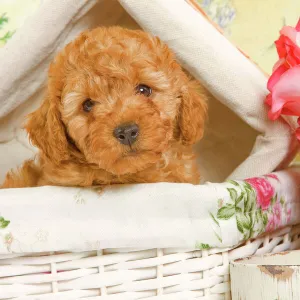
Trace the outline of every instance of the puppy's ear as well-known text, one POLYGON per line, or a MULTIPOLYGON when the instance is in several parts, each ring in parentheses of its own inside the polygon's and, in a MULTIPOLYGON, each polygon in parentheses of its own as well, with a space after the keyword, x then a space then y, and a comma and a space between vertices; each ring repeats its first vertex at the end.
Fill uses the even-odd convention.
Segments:
POLYGON ((195 81, 189 81, 182 87, 181 92, 181 105, 180 109, 179 120, 180 138, 183 144, 190 145, 194 144, 202 138, 207 114, 207 101, 204 89, 195 81))
POLYGON ((29 115, 25 128, 33 145, 38 147, 44 155, 51 159, 54 163, 59 164, 60 162, 69 158, 68 145, 67 136, 66 138, 65 128, 61 120, 61 115, 59 109, 59 102, 56 98, 52 99, 48 96, 47 96, 41 106, 35 111, 29 115))

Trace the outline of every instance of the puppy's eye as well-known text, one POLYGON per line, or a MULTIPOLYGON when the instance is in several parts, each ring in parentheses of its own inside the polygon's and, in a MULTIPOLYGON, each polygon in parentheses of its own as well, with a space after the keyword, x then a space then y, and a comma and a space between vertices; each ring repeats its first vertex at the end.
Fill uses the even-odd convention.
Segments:
POLYGON ((87 112, 90 112, 95 104, 91 99, 87 99, 83 102, 82 107, 83 105, 83 110, 87 112))
POLYGON ((138 86, 137 84, 136 91, 139 94, 145 95, 143 96, 149 97, 152 93, 152 89, 148 86, 144 84, 139 84, 138 86))

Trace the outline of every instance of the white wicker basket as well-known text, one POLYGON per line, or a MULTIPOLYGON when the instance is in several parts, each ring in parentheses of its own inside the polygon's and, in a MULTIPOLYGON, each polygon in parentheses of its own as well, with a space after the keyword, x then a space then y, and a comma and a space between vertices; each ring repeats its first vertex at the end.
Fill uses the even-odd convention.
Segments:
MULTIPOLYGON (((243 181, 236 181, 198 186, 171 184, 144 185, 109 188, 99 197, 93 191, 51 187, 17 190, 0 190, 0 299, 36 300, 157 299, 230 299, 229 264, 231 260, 248 256, 300 248, 300 227, 291 227, 300 220, 299 170, 289 170, 256 180, 268 180, 273 194, 267 218, 258 206, 249 208, 249 199, 256 204, 256 190, 243 181), (277 228, 282 228, 268 236, 255 238, 265 231, 271 231, 277 228), (251 217, 246 219, 238 212, 245 208, 251 217), (252 214, 258 220, 253 223, 252 214)), ((55 52, 85 28, 101 25, 121 25, 133 28, 140 26, 162 38, 175 52, 188 71, 203 82, 213 95, 210 104, 210 123, 207 130, 207 135, 199 146, 201 172, 204 181, 223 182, 227 177, 241 179, 266 174, 287 165, 296 148, 293 132, 283 120, 273 123, 269 122, 263 104, 266 93, 266 77, 217 31, 206 19, 183 0, 75 0, 46 0, 35 15, 14 36, 4 49, 0 51, 1 70, 0 109, 0 181, 8 170, 32 155, 32 149, 20 128, 24 115, 35 107, 43 96, 40 91, 45 81, 46 69, 55 52), (20 49, 25 49, 26 55, 20 56, 20 49)))
POLYGON ((172 248, 164 249, 107 249, 103 251, 92 251, 76 253, 65 252, 53 253, 42 253, 33 255, 5 255, 0 257, 0 299, 37 300, 73 300, 77 299, 84 300, 110 299, 117 300, 146 298, 151 299, 211 299, 215 300, 230 299, 229 262, 238 258, 242 258, 252 255, 260 255, 271 252, 275 253, 291 249, 296 249, 300 247, 300 226, 292 228, 286 228, 271 235, 248 242, 238 248, 229 250, 214 249, 201 251, 192 249, 176 249, 172 248))

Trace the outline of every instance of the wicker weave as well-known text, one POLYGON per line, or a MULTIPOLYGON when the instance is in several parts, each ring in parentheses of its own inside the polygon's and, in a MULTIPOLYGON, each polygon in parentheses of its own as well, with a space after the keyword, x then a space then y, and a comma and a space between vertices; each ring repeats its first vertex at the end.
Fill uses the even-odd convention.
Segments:
POLYGON ((236 249, 213 249, 202 251, 197 251, 190 249, 107 249, 103 251, 95 251, 76 253, 44 253, 22 256, 13 254, 0 257, 0 299, 36 300, 44 299, 59 300, 79 299, 83 300, 112 299, 139 299, 143 298, 152 299, 230 299, 229 262, 234 259, 241 258, 251 255, 259 255, 271 252, 279 252, 290 249, 297 249, 300 245, 300 225, 292 228, 286 228, 269 236, 250 241, 236 249))

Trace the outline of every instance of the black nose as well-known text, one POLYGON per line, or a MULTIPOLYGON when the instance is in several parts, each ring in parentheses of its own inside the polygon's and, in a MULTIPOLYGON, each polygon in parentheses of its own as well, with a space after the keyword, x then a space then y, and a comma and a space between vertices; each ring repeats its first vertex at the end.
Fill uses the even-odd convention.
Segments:
POLYGON ((118 141, 122 144, 127 145, 131 145, 135 142, 137 138, 139 133, 139 129, 138 125, 134 124, 129 124, 125 125, 122 125, 114 129, 114 135, 118 141))

